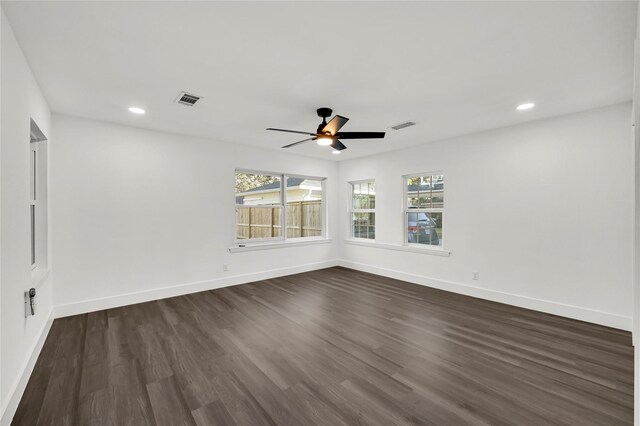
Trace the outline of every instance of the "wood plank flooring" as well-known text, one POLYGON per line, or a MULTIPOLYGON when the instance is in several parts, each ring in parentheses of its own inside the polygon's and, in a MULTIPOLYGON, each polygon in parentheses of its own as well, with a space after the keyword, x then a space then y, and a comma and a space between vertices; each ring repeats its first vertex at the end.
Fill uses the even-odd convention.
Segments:
POLYGON ((306 273, 55 320, 15 416, 14 425, 365 425, 554 425, 631 425, 633 421, 633 354, 630 333, 437 290, 342 268, 332 268, 306 273))

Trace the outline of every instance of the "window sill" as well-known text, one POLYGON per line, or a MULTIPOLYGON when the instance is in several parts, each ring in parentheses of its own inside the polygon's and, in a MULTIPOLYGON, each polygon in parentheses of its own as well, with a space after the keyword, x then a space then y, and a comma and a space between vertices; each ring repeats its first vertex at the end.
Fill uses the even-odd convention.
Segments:
POLYGON ((360 240, 353 240, 348 239, 344 240, 345 245, 346 244, 391 250, 411 252, 432 255, 445 257, 449 257, 452 253, 451 250, 429 248, 425 247, 417 247, 406 245, 401 245, 381 243, 364 241, 360 240))
POLYGON ((286 241, 263 243, 241 243, 228 247, 229 253, 234 253, 247 251, 264 250, 280 248, 286 248, 322 244, 327 244, 333 242, 329 239, 321 238, 312 238, 298 241, 286 241))
POLYGON ((31 270, 31 285, 35 288, 36 288, 40 287, 43 282, 48 278, 50 271, 50 269, 36 269, 38 268, 31 270))

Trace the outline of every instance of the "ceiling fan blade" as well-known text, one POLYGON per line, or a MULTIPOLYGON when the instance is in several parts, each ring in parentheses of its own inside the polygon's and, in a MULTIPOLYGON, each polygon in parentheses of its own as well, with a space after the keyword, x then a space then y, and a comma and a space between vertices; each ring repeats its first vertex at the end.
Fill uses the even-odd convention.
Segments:
POLYGON ((311 137, 313 138, 310 138, 299 141, 283 146, 281 147, 283 148, 287 148, 303 143, 317 139, 316 137, 311 137))
POLYGON ((340 141, 336 139, 330 146, 334 149, 338 151, 341 151, 348 148, 340 141))
POLYGON ((307 132, 297 131, 284 129, 272 128, 267 128, 266 130, 276 131, 292 133, 307 135, 312 136, 316 136, 316 134, 307 132))
POLYGON ((341 139, 371 139, 384 138, 386 132, 342 132, 335 135, 337 137, 341 139))
POLYGON ((349 119, 340 115, 336 115, 322 128, 321 132, 326 134, 328 131, 331 135, 335 135, 346 123, 349 119))

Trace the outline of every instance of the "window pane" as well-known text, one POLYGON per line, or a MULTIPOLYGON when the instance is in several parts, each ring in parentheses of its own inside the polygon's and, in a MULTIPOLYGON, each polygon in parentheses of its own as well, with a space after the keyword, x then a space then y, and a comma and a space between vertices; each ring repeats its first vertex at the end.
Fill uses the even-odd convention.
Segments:
POLYGON ((407 242, 413 244, 419 244, 443 246, 442 221, 442 212, 407 212, 407 242))
POLYGON ((282 210, 281 207, 236 207, 236 238, 239 240, 244 239, 267 238, 281 237, 280 215, 282 210))
POLYGON ((444 208, 444 175, 433 175, 432 178, 432 187, 431 208, 444 208))
POLYGON ((353 209, 375 209, 375 182, 365 182, 361 183, 352 184, 353 192, 353 209))
POLYGON ((352 236, 356 238, 375 239, 375 213, 352 213, 352 236))
POLYGON ((352 185, 352 208, 355 209, 361 209, 360 205, 361 195, 362 191, 360 183, 355 183, 353 184, 352 185))
POLYGON ((281 180, 279 176, 245 173, 236 173, 235 178, 235 194, 236 204, 243 205, 281 205, 281 180))
POLYGON ((287 216, 287 238, 312 237, 322 236, 323 222, 322 208, 323 186, 322 180, 294 177, 288 177, 286 186, 287 216))
POLYGON ((30 182, 30 186, 31 200, 35 200, 36 198, 37 173, 37 165, 36 161, 37 161, 36 155, 37 155, 35 150, 31 150, 31 165, 30 182))
POLYGON ((407 186, 407 209, 424 208, 444 208, 444 175, 426 175, 407 178, 406 184, 407 186))
POLYGON ((368 198, 369 204, 369 208, 371 209, 375 209, 375 182, 369 182, 368 185, 368 193, 369 197, 368 198))
POLYGON ((35 206, 33 203, 30 207, 30 217, 31 239, 31 265, 35 265, 36 261, 36 237, 35 233, 36 229, 35 206))

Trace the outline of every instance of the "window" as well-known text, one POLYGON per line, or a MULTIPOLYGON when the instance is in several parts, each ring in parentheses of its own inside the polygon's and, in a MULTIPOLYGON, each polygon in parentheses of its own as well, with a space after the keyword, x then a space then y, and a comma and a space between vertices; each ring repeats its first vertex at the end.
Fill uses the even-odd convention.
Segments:
POLYGON ((30 178, 30 201, 29 205, 30 223, 30 260, 32 269, 37 268, 36 257, 36 215, 38 210, 37 195, 37 179, 38 175, 37 170, 37 157, 38 147, 37 142, 32 141, 30 144, 30 170, 29 174, 30 178))
POLYGON ((325 179, 321 178, 287 175, 283 174, 237 171, 235 176, 236 232, 236 242, 279 240, 309 238, 325 238, 325 214, 324 203, 325 179))
POLYGON ((370 181, 350 182, 351 194, 350 210, 349 212, 351 223, 351 238, 371 239, 375 239, 375 180, 370 181))
POLYGON ((43 269, 47 269, 48 259, 48 255, 47 248, 48 244, 47 205, 47 164, 48 142, 45 136, 32 119, 29 146, 29 221, 30 232, 29 236, 30 252, 30 263, 32 270, 43 269))
POLYGON ((235 191, 236 201, 236 239, 270 239, 282 237, 282 226, 281 221, 283 205, 281 176, 264 174, 242 173, 236 173, 235 191))
POLYGON ((404 187, 405 243, 444 247, 443 227, 444 205, 444 175, 439 173, 427 173, 416 175, 404 176, 404 187))

